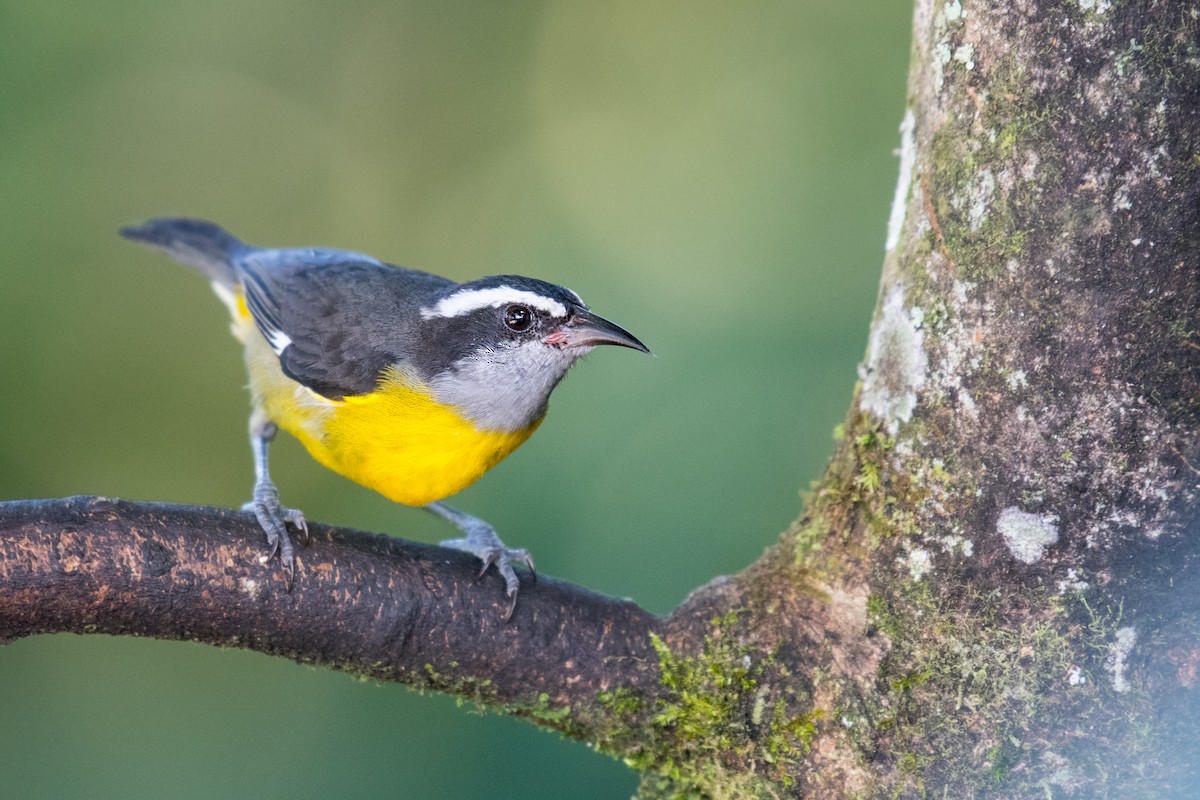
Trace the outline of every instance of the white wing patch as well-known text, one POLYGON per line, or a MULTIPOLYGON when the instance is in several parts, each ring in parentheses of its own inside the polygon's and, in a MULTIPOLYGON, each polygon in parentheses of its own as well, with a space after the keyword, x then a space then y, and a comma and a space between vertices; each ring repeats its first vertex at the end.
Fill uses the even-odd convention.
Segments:
POLYGON ((487 307, 495 307, 508 304, 522 304, 541 310, 555 317, 564 317, 568 314, 566 307, 556 300, 536 293, 504 286, 479 289, 467 289, 456 292, 444 298, 432 307, 422 308, 420 313, 424 319, 439 317, 446 318, 459 316, 487 307))
POLYGON ((268 342, 276 356, 281 355, 284 350, 292 344, 292 340, 285 332, 278 330, 272 330, 267 338, 268 342))

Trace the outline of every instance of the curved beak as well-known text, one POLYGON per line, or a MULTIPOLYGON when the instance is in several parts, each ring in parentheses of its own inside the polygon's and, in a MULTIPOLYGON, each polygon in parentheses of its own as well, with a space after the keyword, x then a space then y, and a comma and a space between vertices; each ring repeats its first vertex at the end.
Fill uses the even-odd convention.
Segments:
POLYGON ((649 354, 652 352, 637 338, 616 324, 585 309, 580 309, 575 311, 556 335, 560 337, 559 342, 569 346, 593 346, 606 344, 627 347, 649 354))

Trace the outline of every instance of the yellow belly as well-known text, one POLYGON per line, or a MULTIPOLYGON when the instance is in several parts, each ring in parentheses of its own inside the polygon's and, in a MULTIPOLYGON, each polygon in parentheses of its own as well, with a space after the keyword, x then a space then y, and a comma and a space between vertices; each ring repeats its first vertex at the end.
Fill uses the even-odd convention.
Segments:
POLYGON ((452 407, 435 402, 426 391, 392 369, 384 373, 375 392, 333 401, 315 394, 283 374, 277 358, 245 312, 244 303, 237 302, 233 331, 246 346, 246 358, 254 400, 271 420, 297 437, 316 460, 330 469, 393 500, 407 505, 423 505, 447 497, 471 484, 520 445, 538 428, 540 418, 527 428, 516 432, 481 431, 452 407))

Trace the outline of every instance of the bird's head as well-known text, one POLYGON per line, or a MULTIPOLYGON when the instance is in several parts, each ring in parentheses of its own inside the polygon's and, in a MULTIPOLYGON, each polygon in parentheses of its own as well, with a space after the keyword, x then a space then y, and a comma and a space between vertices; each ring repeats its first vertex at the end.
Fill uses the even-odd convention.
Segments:
POLYGON ((414 354, 437 401, 454 406, 485 430, 514 431, 526 428, 544 414, 549 395, 575 361, 599 345, 617 345, 650 353, 644 344, 623 328, 591 312, 575 291, 542 281, 518 276, 495 276, 454 286, 421 310, 421 351, 414 354))

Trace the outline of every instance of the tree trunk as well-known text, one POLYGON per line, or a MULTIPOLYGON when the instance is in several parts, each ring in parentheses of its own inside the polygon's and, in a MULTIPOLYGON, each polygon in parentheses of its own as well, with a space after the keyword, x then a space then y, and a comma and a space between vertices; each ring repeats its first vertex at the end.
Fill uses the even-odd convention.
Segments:
POLYGON ((6 504, 0 511, 0 638, 54 630, 125 632, 237 645, 459 694, 562 730, 644 770, 643 797, 1190 797, 1200 793, 1200 49, 1200 12, 1189 2, 1096 0, 1062 3, 917 1, 908 109, 901 127, 900 178, 888 233, 880 297, 860 382, 828 472, 813 489, 805 515, 753 566, 699 588, 667 619, 551 581, 523 593, 511 625, 500 619, 501 597, 470 590, 469 559, 323 528, 302 560, 292 595, 250 558, 256 533, 242 514, 104 503, 6 504))

